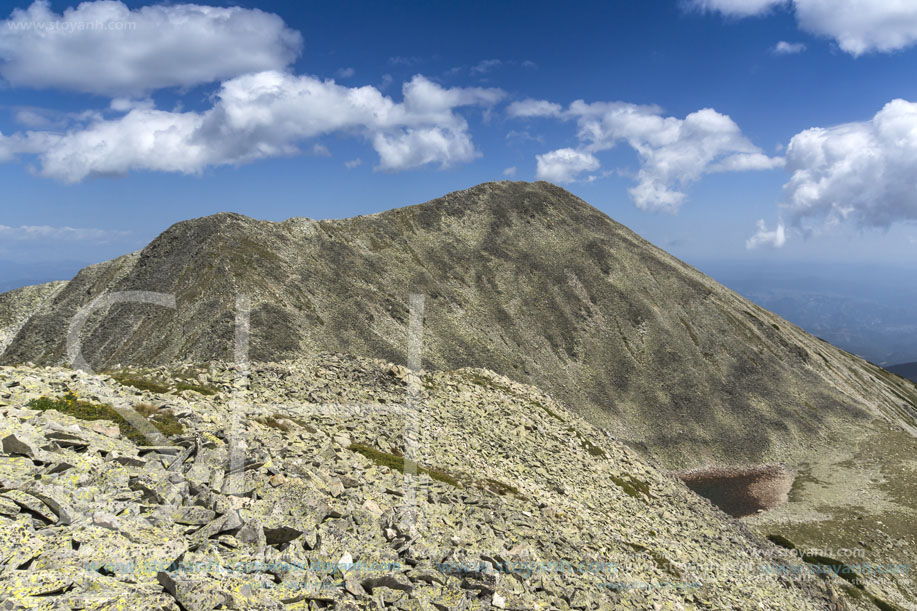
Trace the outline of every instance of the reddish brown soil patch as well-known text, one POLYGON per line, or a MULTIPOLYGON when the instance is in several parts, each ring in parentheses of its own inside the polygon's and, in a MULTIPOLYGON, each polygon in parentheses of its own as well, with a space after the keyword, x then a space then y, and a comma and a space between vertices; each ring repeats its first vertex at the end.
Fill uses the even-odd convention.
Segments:
POLYGON ((742 517, 754 514, 761 510, 772 509, 785 503, 794 479, 793 474, 780 465, 760 465, 748 467, 716 467, 675 473, 686 485, 696 493, 706 498, 732 517, 742 517))

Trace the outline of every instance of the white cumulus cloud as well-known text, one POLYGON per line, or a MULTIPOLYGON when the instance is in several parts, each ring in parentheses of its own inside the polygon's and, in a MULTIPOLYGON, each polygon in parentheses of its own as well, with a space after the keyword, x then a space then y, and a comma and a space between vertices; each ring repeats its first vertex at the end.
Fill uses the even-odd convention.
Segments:
POLYGON ((917 220, 917 103, 899 99, 889 103, 870 120, 825 128, 812 128, 795 135, 788 146, 786 168, 792 175, 784 188, 786 196, 785 204, 796 221, 821 218, 830 223, 850 219, 862 226, 886 227, 898 221, 917 220))
POLYGON ((787 240, 785 225, 779 221, 774 230, 769 230, 764 220, 757 221, 757 232, 746 241, 746 248, 750 250, 765 246, 773 248, 780 248, 784 246, 787 240))
POLYGON ((398 171, 437 162, 444 168, 459 162, 469 162, 477 156, 469 134, 463 127, 456 129, 448 127, 427 127, 425 128, 409 128, 404 131, 393 134, 382 132, 377 133, 373 140, 373 145, 380 157, 379 168, 388 171, 398 171))
POLYGON ((284 68, 296 58, 302 45, 301 34, 286 27, 281 17, 256 9, 180 4, 166 4, 146 6, 132 10, 120 1, 103 0, 84 2, 59 14, 52 11, 47 0, 38 0, 26 9, 16 9, 0 26, 0 75, 15 86, 64 89, 117 97, 137 97, 165 87, 187 87, 226 79, 248 73, 284 68))
POLYGON ((872 51, 888 52, 906 48, 917 42, 917 3, 910 0, 795 0, 797 18, 803 29, 815 34, 833 38, 843 50, 856 56, 872 51))
POLYGON ((703 109, 688 115, 683 119, 665 116, 658 107, 616 102, 587 103, 581 100, 574 101, 567 110, 558 110, 549 101, 527 100, 516 116, 555 116, 578 122, 579 149, 562 149, 549 154, 554 156, 544 160, 539 156, 539 169, 543 165, 548 173, 569 182, 579 173, 599 169, 595 153, 612 148, 623 141, 638 153, 641 165, 636 175, 637 185, 629 191, 637 206, 643 209, 676 212, 686 198, 682 188, 708 173, 771 169, 783 165, 784 159, 769 157, 747 139, 731 118, 712 109, 703 109))
MULTIPOLYGON (((432 163, 444 167, 469 161, 477 155, 464 118, 454 109, 470 105, 490 106, 505 95, 499 89, 445 88, 419 75, 403 85, 403 102, 396 102, 373 87, 344 87, 332 81, 268 70, 226 81, 216 94, 214 106, 205 112, 169 112, 142 106, 132 107, 123 117, 101 119, 66 133, 29 132, 0 139, 0 155, 39 154, 41 175, 67 182, 77 182, 89 176, 119 175, 135 170, 197 173, 209 166, 243 163, 258 159, 299 153, 302 141, 332 133, 354 134, 371 142, 380 157, 379 168, 393 172, 432 163)), ((325 149, 320 145, 311 152, 321 154, 325 149)))
POLYGON ((600 166, 598 159, 590 153, 567 148, 563 148, 544 154, 536 156, 537 165, 536 170, 536 177, 540 180, 544 180, 559 183, 573 182, 579 174, 597 170, 600 166))
POLYGON ((688 5, 702 10, 718 12, 731 17, 746 17, 764 14, 777 6, 792 5, 799 25, 803 30, 816 35, 834 39, 841 49, 855 56, 870 52, 890 52, 910 47, 917 42, 917 2, 910 0, 690 0, 688 5))

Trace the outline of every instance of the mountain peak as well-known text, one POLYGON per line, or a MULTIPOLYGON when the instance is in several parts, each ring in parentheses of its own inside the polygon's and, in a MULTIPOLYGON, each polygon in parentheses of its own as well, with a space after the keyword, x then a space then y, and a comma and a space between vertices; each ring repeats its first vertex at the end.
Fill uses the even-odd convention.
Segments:
POLYGON ((911 427, 898 387, 879 393, 862 385, 861 378, 889 385, 872 367, 802 332, 791 324, 745 300, 652 245, 569 192, 550 183, 501 181, 481 184, 421 204, 349 219, 321 221, 293 219, 277 224, 227 212, 175 224, 134 257, 103 264, 85 272, 60 291, 47 314, 31 318, 11 340, 0 362, 58 363, 64 356, 67 321, 94 297, 106 291, 147 290, 176 295, 177 309, 129 306, 91 320, 84 333, 84 356, 97 367, 231 358, 237 294, 251 297, 252 359, 274 361, 317 352, 339 352, 405 362, 409 293, 427 294, 424 340, 424 363, 435 368, 485 367, 522 382, 540 384, 598 426, 623 428, 629 441, 646 447, 672 467, 724 462, 793 461, 802 448, 784 439, 823 436, 830 419, 864 418, 878 409, 911 427))

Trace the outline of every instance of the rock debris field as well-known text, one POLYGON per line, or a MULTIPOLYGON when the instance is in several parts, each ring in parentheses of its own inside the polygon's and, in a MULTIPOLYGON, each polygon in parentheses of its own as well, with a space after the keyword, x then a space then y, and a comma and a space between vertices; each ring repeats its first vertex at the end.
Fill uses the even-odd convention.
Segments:
POLYGON ((759 538, 603 431, 585 422, 536 389, 480 369, 417 373, 382 361, 326 354, 282 363, 255 363, 245 375, 224 363, 115 370, 99 375, 61 368, 0 367, 0 609, 148 609, 200 611, 214 609, 398 609, 410 610, 519 609, 837 609, 835 579, 811 574, 797 558, 759 538))

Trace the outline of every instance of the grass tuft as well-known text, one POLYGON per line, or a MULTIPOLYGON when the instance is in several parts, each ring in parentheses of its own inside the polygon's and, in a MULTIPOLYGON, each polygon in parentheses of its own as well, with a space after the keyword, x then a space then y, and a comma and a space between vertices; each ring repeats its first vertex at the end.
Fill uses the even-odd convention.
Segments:
POLYGON ((632 497, 640 499, 651 497, 649 484, 638 479, 629 476, 621 477, 610 475, 612 482, 623 490, 627 494, 632 497))
POLYGON ((474 479, 467 476, 448 473, 440 469, 424 466, 406 459, 399 455, 381 451, 375 448, 362 444, 354 443, 347 448, 360 454, 381 466, 387 467, 397 472, 404 473, 406 467, 414 466, 417 473, 425 473, 433 479, 456 487, 471 486, 503 496, 507 494, 519 495, 520 491, 512 485, 489 478, 474 479))
POLYGON ((124 372, 107 372, 110 377, 123 386, 130 386, 137 389, 147 391, 158 394, 165 394, 171 392, 175 392, 190 391, 209 396, 217 394, 218 390, 212 387, 201 385, 186 381, 179 380, 174 383, 174 389, 165 383, 140 376, 135 375, 124 372))
POLYGON ((207 396, 211 396, 217 394, 218 390, 213 387, 195 384, 187 382, 180 381, 176 383, 176 391, 180 392, 183 391, 190 391, 207 396))
POLYGON ((587 451, 591 456, 601 458, 607 458, 607 455, 604 450, 595 445, 577 430, 572 427, 567 427, 567 431, 577 437, 583 449, 587 451))
POLYGON ((155 406, 148 404, 140 404, 133 407, 134 410, 148 419, 160 432, 168 437, 172 437, 180 435, 184 432, 184 427, 171 410, 167 409, 160 409, 155 406))
POLYGON ((539 401, 531 401, 532 404, 540 408, 544 411, 551 417, 561 422, 564 422, 563 418, 555 412, 543 404, 539 401))
POLYGON ((776 545, 783 548, 790 550, 797 550, 796 546, 793 542, 779 534, 772 534, 766 536, 767 539, 776 545))
POLYGON ((144 378, 126 373, 111 373, 110 376, 116 381, 123 386, 130 386, 142 390, 160 394, 164 394, 169 391, 169 387, 163 384, 144 378))
POLYGON ((284 432, 288 432, 293 429, 289 424, 273 416, 267 416, 265 417, 256 418, 255 421, 265 426, 284 432))
POLYGON ((385 466, 397 472, 404 473, 407 466, 418 473, 424 473, 430 476, 434 480, 449 484, 453 486, 460 487, 459 481, 454 477, 442 471, 425 467, 413 461, 407 460, 404 457, 381 451, 366 445, 354 443, 347 448, 360 454, 381 466, 385 466))
POLYGON ((519 490, 514 486, 489 478, 485 478, 478 481, 477 484, 479 488, 483 488, 502 496, 508 494, 519 495, 519 490))

